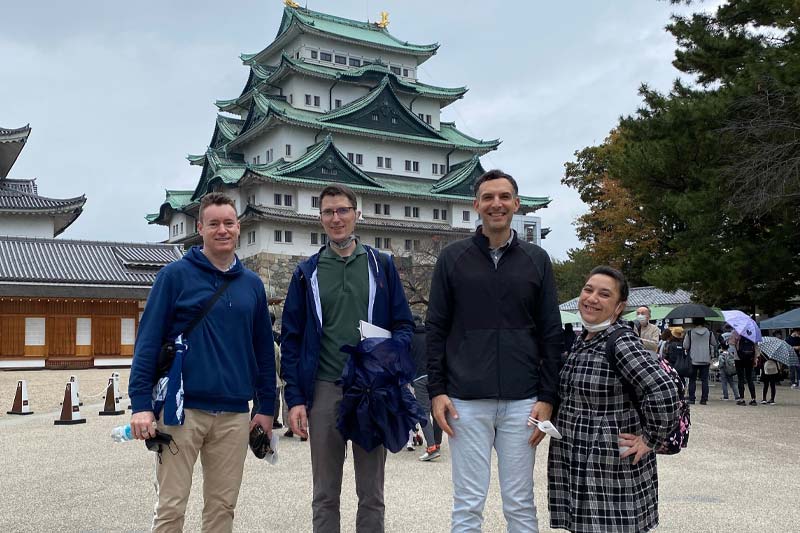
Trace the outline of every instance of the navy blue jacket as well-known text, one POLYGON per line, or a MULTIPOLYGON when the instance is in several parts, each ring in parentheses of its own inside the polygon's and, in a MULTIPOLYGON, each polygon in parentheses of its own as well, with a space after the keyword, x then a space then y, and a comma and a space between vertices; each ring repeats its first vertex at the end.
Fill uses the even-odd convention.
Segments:
POLYGON ((185 407, 212 411, 245 412, 249 410, 248 402, 257 396, 261 414, 273 415, 275 393, 275 365, 273 340, 264 285, 257 275, 243 267, 238 259, 229 271, 223 272, 212 265, 198 247, 192 247, 182 259, 163 268, 157 276, 140 322, 131 369, 129 389, 133 413, 152 410, 152 390, 160 347, 167 340, 174 340, 198 314, 225 278, 231 280, 229 285, 208 313, 189 335, 183 369, 185 407))
MULTIPOLYGON (((283 309, 281 337, 281 377, 285 382, 284 395, 288 408, 304 404, 308 409, 312 408, 314 385, 319 363, 320 344, 322 331, 321 308, 317 283, 317 266, 320 251, 298 265, 293 274, 283 309)), ((399 276, 391 259, 371 247, 362 244, 367 252, 370 278, 370 300, 368 306, 368 322, 392 332, 392 336, 405 350, 409 350, 414 324, 399 276)))

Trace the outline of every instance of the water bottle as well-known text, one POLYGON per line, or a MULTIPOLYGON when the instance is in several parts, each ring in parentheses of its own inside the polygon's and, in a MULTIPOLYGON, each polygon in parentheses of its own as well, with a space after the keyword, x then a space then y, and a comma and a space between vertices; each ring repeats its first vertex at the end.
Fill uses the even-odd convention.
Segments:
POLYGON ((134 440, 131 428, 129 424, 124 425, 116 427, 111 431, 111 437, 114 442, 124 442, 134 440))

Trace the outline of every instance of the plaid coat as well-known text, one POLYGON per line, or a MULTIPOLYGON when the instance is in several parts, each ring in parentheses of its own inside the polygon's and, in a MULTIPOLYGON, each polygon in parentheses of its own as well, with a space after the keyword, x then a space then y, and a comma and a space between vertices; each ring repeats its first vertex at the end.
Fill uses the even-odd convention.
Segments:
POLYGON ((678 393, 674 382, 661 368, 656 357, 644 350, 640 339, 632 333, 620 336, 616 342, 618 370, 635 389, 638 400, 628 397, 619 378, 609 364, 605 352, 607 335, 623 326, 619 321, 586 342, 584 334, 576 340, 561 372, 560 392, 561 404, 554 424, 563 435, 563 440, 551 440, 548 461, 548 492, 551 527, 577 532, 628 533, 649 531, 658 524, 658 483, 655 453, 649 453, 636 465, 632 465, 632 458, 619 459, 618 433, 642 434, 650 447, 656 448, 662 444, 677 420, 678 393), (642 420, 631 401, 638 401, 642 414, 642 420))

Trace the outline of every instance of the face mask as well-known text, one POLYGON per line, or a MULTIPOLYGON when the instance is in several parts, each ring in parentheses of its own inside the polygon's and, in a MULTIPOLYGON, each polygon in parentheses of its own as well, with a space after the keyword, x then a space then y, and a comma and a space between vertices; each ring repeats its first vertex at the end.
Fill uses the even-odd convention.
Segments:
POLYGON ((648 322, 646 315, 644 315, 638 314, 640 315, 636 315, 636 321, 645 324, 643 323, 648 322))
POLYGON ((338 242, 331 240, 329 240, 329 244, 334 248, 342 250, 347 249, 355 239, 355 236, 352 234, 346 238, 342 241, 338 242))
POLYGON ((614 321, 610 318, 602 322, 595 324, 591 324, 584 320, 581 315, 581 321, 584 329, 588 331, 593 333, 602 331, 608 328, 614 321))

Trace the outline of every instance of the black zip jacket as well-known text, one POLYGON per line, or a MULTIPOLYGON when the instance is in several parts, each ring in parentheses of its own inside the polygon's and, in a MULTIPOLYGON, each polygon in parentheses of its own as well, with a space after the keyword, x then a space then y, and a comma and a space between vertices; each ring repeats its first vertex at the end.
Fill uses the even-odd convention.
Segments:
POLYGON ((442 251, 436 264, 432 281, 426 322, 428 363, 428 388, 431 397, 444 394, 463 400, 480 399, 518 400, 537 396, 539 401, 554 403, 557 395, 563 338, 555 284, 551 262, 546 252, 538 246, 517 240, 516 233, 496 268, 489 251, 489 242, 479 227, 472 237, 452 243, 442 251))

